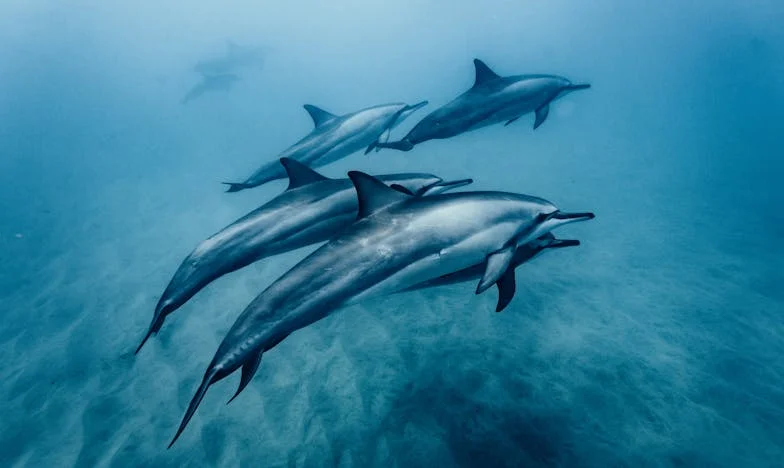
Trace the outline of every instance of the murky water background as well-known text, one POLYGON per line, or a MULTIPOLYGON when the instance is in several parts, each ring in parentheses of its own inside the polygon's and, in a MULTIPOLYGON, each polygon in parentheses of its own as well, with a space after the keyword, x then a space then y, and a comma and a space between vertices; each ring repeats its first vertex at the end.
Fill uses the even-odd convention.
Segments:
POLYGON ((110 5, 102 2, 19 1, 0 5, 0 347, 0 460, 3 466, 471 466, 775 466, 784 456, 784 292, 782 120, 784 116, 784 8, 775 1, 693 3, 581 2, 294 1, 284 6, 256 2, 110 5), (293 335, 267 354, 252 385, 228 407, 238 376, 214 386, 178 444, 165 450, 187 403, 223 335, 252 298, 313 248, 268 259, 215 282, 184 306, 136 358, 132 354, 148 324, 157 299, 182 258, 201 240, 282 191, 285 181, 230 195, 218 183, 243 177, 310 130, 305 102, 339 114, 388 101, 431 101, 392 134, 399 138, 421 117, 471 86, 474 56, 483 59, 500 74, 557 73, 594 86, 556 102, 547 123, 533 132, 533 118, 419 146, 409 153, 390 151, 352 156, 320 170, 335 178, 354 168, 372 173, 427 170, 445 178, 474 177, 474 188, 523 192, 548 198, 569 211, 594 210, 597 219, 558 230, 560 236, 581 239, 581 247, 548 253, 518 270, 518 294, 506 312, 494 314, 495 291, 475 297, 473 283, 404 294, 347 309, 293 335), (205 95, 183 107, 179 101, 196 80, 189 68, 197 61, 223 52, 226 39, 270 47, 262 68, 241 71, 242 81, 229 92, 205 95))

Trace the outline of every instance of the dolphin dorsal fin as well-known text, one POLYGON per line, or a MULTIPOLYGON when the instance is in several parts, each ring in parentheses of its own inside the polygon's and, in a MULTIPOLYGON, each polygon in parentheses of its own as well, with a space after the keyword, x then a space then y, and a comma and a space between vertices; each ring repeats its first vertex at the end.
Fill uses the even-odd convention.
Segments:
POLYGON ((316 182, 324 181, 329 179, 302 163, 293 159, 283 157, 285 158, 280 158, 280 162, 283 166, 289 178, 289 184, 286 190, 291 190, 316 182))
POLYGON ((359 171, 349 171, 348 175, 355 187, 358 199, 358 215, 357 219, 362 219, 392 204, 400 202, 410 198, 412 196, 391 188, 376 178, 359 171))
POLYGON ((489 68, 484 62, 479 59, 474 58, 475 72, 475 80, 474 87, 478 86, 488 81, 495 79, 500 78, 500 76, 489 68))
POLYGON ((317 127, 330 120, 336 117, 335 115, 320 108, 316 106, 310 104, 306 104, 302 107, 308 112, 311 117, 313 121, 315 126, 317 127))

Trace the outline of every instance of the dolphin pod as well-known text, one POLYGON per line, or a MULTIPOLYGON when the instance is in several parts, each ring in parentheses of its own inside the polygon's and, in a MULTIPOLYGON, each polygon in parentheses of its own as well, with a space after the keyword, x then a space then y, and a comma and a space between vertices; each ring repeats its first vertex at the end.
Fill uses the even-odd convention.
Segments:
MULTIPOLYGON (((289 184, 284 192, 204 240, 182 261, 156 305, 151 323, 136 352, 161 328, 166 318, 213 281, 257 261, 309 245, 322 244, 262 290, 239 315, 215 351, 168 447, 172 447, 186 428, 211 385, 241 369, 240 383, 229 403, 240 395, 256 374, 263 354, 296 332, 351 304, 365 303, 379 297, 454 284, 476 281, 475 295, 497 287, 496 313, 507 309, 517 292, 516 269, 548 250, 581 245, 577 239, 557 239, 552 231, 564 225, 594 219, 593 212, 566 213, 546 199, 519 193, 495 191, 448 191, 472 183, 472 179, 445 181, 436 175, 418 172, 372 175, 353 170, 343 179, 330 179, 314 170, 365 149, 365 154, 386 148, 407 151, 425 141, 449 138, 497 123, 511 124, 529 113, 535 113, 534 130, 546 121, 552 103, 570 92, 591 87, 554 74, 500 76, 479 59, 474 59, 475 77, 472 88, 425 116, 400 141, 390 141, 391 130, 429 102, 382 104, 339 116, 309 104, 304 105, 314 124, 312 131, 240 182, 223 182, 231 193, 260 186, 274 180, 288 178, 289 184)), ((229 76, 234 68, 259 63, 261 51, 229 44, 227 56, 198 64, 196 71, 209 76, 193 94, 230 87, 234 80, 229 76)))
MULTIPOLYGON (((281 158, 280 162, 288 175, 289 185, 284 192, 211 236, 201 243, 183 260, 158 302, 148 331, 137 348, 136 354, 151 336, 160 330, 166 317, 174 312, 208 284, 223 276, 262 259, 328 240, 350 224, 356 217, 358 206, 353 186, 349 179, 330 179, 293 159, 281 158)), ((423 195, 431 195, 472 183, 470 179, 446 182, 434 175, 422 173, 401 173, 378 176, 379 180, 392 185, 396 190, 423 195)))
POLYGON ((294 332, 326 317, 338 308, 396 292, 483 263, 484 269, 476 289, 478 295, 497 283, 503 297, 514 293, 505 289, 514 273, 513 259, 518 248, 565 224, 592 219, 593 213, 564 213, 547 200, 522 194, 486 191, 447 193, 423 197, 413 196, 391 188, 376 178, 358 171, 350 171, 349 176, 356 189, 359 209, 356 221, 278 278, 251 302, 231 327, 214 355, 169 447, 173 445, 189 422, 210 386, 242 368, 239 387, 230 402, 244 390, 258 369, 262 355, 294 332))
POLYGON ((568 79, 555 75, 532 74, 502 77, 489 68, 483 61, 474 58, 475 80, 471 88, 447 104, 433 111, 416 124, 406 136, 396 142, 380 142, 367 148, 365 154, 374 149, 388 148, 409 151, 417 144, 434 139, 444 139, 494 124, 505 122, 505 126, 514 122, 522 116, 531 112, 535 113, 534 129, 538 128, 548 117, 551 102, 573 91, 590 88, 590 84, 574 84, 568 79))
MULTIPOLYGON (((313 120, 314 128, 310 133, 285 150, 280 156, 296 160, 312 168, 320 167, 346 157, 368 146, 375 145, 380 139, 387 141, 390 131, 418 109, 426 105, 426 100, 413 105, 402 103, 383 104, 363 109, 347 114, 338 116, 313 105, 307 104, 303 106, 313 120)), ((259 186, 274 180, 285 178, 286 174, 280 162, 276 160, 263 165, 242 182, 224 182, 228 187, 227 192, 235 192, 259 186)))

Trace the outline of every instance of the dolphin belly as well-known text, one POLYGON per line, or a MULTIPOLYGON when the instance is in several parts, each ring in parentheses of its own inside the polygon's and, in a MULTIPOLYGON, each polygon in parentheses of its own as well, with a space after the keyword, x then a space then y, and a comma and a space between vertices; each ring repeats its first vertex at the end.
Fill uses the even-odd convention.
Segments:
POLYGON ((320 167, 337 161, 346 157, 367 147, 378 139, 380 135, 385 131, 382 125, 375 124, 366 129, 349 136, 324 153, 313 159, 312 163, 312 167, 320 167))

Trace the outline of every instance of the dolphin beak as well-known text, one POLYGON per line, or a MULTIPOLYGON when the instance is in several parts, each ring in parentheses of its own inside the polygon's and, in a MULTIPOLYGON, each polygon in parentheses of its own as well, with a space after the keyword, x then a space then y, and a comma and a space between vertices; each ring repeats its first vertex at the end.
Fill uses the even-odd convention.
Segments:
POLYGON ((580 245, 580 241, 575 239, 555 239, 546 247, 551 248, 560 248, 578 246, 580 245))
POLYGON ((460 187, 473 183, 473 179, 467 178, 469 179, 464 179, 449 181, 442 181, 432 184, 424 189, 421 194, 423 196, 435 195, 460 187))
POLYGON ((594 213, 590 212, 566 213, 558 211, 551 215, 551 219, 554 219, 572 222, 583 221, 588 220, 596 218, 595 217, 594 213))
POLYGON ((426 100, 424 100, 420 102, 412 105, 407 105, 404 110, 408 115, 408 113, 412 113, 421 108, 425 106, 430 102, 426 100))
POLYGON ((568 86, 567 89, 569 91, 574 91, 587 89, 591 88, 591 85, 586 83, 587 84, 573 84, 568 86))

